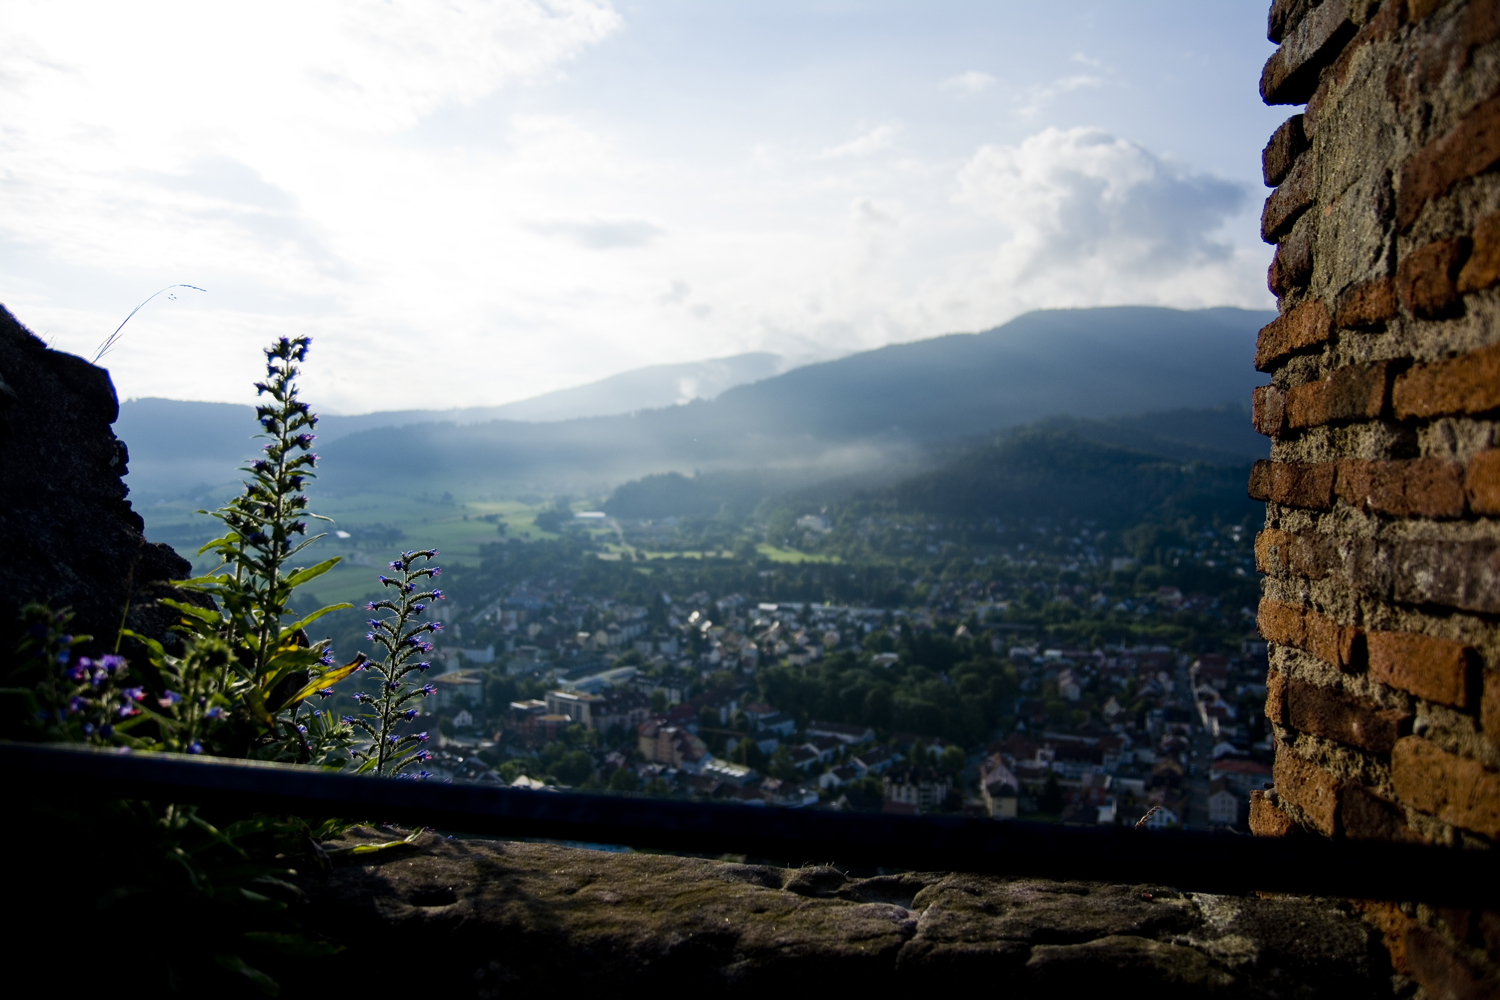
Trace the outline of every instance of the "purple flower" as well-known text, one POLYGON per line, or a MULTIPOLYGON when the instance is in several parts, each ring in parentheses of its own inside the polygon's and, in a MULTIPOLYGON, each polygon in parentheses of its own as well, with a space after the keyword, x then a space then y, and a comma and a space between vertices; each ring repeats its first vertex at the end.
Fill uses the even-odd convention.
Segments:
POLYGON ((117 710, 117 716, 123 719, 139 714, 139 710, 132 705, 127 703, 120 706, 117 710))
POLYGON ((376 619, 368 619, 367 623, 372 629, 379 628, 381 624, 381 621, 376 619))
POLYGON ((325 667, 333 665, 335 661, 335 653, 330 649, 327 650, 320 656, 319 663, 325 667))
POLYGON ((295 521, 288 527, 288 531, 291 533, 305 534, 307 525, 302 521, 295 521))
POLYGON ((334 692, 331 688, 317 690, 316 694, 321 698, 327 698, 333 696, 334 692))
POLYGON ((412 611, 417 614, 423 613, 426 609, 428 605, 421 603, 412 604, 412 611))
POLYGON ((425 750, 418 750, 415 755, 415 759, 425 762, 426 761, 432 759, 431 753, 425 750))
POLYGON ((304 734, 308 731, 305 725, 298 724, 296 727, 298 732, 304 734))
POLYGON ((424 697, 434 694, 436 690, 435 686, 428 684, 417 690, 424 697))
POLYGON ((394 746, 398 743, 400 738, 397 736, 393 735, 386 738, 390 745, 394 746))
POLYGON ((438 621, 429 623, 428 628, 434 632, 443 630, 444 626, 442 622, 438 621))
POLYGON ((93 723, 85 723, 82 728, 83 733, 86 735, 92 735, 95 730, 93 723))
POLYGON ((415 665, 419 672, 425 673, 431 667, 431 663, 428 661, 421 661, 415 665))
POLYGON ((87 699, 80 696, 72 698, 69 702, 67 711, 71 714, 78 712, 84 709, 87 705, 87 699))
POLYGON ((211 708, 205 713, 204 718, 210 720, 217 720, 221 718, 225 715, 225 711, 221 706, 216 706, 211 708))
POLYGON ((366 640, 371 642, 375 641, 375 636, 373 632, 367 632, 365 635, 366 640))
POLYGON ((393 561, 388 564, 391 569, 398 571, 403 571, 405 568, 403 561, 398 559, 393 561))
POLYGON ((355 719, 351 716, 345 715, 340 718, 341 724, 348 725, 352 725, 355 719))
POLYGON ((372 601, 366 603, 366 610, 370 610, 372 611, 376 609, 376 603, 372 601))
POLYGON ((166 708, 181 701, 181 696, 175 692, 167 690, 162 697, 157 700, 159 707, 166 708))
POLYGON ((125 670, 126 666, 126 661, 124 657, 114 654, 106 654, 100 658, 99 662, 106 670, 112 674, 117 671, 125 670))
POLYGON ((189 754, 201 754, 203 749, 201 743, 194 741, 188 745, 186 749, 189 754))
POLYGON ((420 780, 425 780, 431 777, 431 773, 425 770, 420 770, 416 773, 415 777, 420 780))
POLYGON ((428 741, 429 737, 427 732, 423 732, 416 734, 416 738, 419 743, 424 743, 428 741))
POLYGON ((412 721, 418 714, 418 710, 414 708, 401 713, 400 713, 405 719, 407 721, 412 721))
POLYGON ((145 689, 142 687, 133 687, 122 690, 122 696, 132 701, 140 702, 144 700, 145 696, 145 689))
POLYGON ((432 598, 439 600, 445 599, 443 592, 440 590, 436 590, 432 591, 432 598))
POLYGON ((381 585, 389 586, 393 581, 383 575, 378 575, 377 580, 383 584, 381 585))
POLYGON ((86 658, 81 658, 78 663, 64 672, 64 678, 76 681, 81 681, 85 679, 89 676, 89 671, 88 666, 91 662, 86 658))
POLYGON ((357 703, 374 702, 372 696, 362 692, 357 692, 352 696, 357 703))
POLYGON ((288 478, 288 485, 293 489, 301 489, 304 482, 304 477, 301 475, 293 475, 288 478))
POLYGON ((398 689, 400 685, 398 681, 387 681, 386 687, 390 690, 394 691, 398 689))

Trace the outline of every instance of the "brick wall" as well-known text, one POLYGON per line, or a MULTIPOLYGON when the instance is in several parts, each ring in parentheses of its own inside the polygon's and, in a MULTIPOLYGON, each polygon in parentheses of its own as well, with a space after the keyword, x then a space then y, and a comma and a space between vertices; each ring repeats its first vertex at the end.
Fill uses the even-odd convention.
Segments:
MULTIPOLYGON (((1268 505, 1255 553, 1266 580, 1258 623, 1272 650, 1267 712, 1277 735, 1274 788, 1253 798, 1251 825, 1257 834, 1404 840, 1488 850, 1500 843, 1500 0, 1275 0, 1267 33, 1279 47, 1264 68, 1260 92, 1269 105, 1306 105, 1273 134, 1262 157, 1268 196, 1261 231, 1277 248, 1267 281, 1279 300, 1279 316, 1260 333, 1254 364, 1272 379, 1253 398, 1255 426, 1272 439, 1272 457, 1251 474, 1250 494, 1268 505)), ((1500 914, 1369 903, 1361 906, 1387 942, 1396 973, 1434 997, 1500 996, 1500 914)))

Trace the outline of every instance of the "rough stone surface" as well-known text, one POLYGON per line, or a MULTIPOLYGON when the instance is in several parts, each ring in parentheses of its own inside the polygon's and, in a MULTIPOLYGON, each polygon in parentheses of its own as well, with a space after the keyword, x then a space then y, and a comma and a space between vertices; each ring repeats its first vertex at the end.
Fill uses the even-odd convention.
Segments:
POLYGON ((318 926, 349 948, 327 969, 332 978, 383 958, 393 945, 424 956, 382 975, 382 991, 420 984, 427 995, 487 997, 540 987, 613 997, 669 987, 672 992, 747 995, 791 989, 803 996, 818 990, 990 990, 1013 997, 1108 996, 1351 997, 1390 995, 1389 971, 1371 933, 1347 904, 1293 897, 1249 898, 1186 894, 1155 885, 1110 885, 933 873, 850 878, 831 868, 792 869, 663 856, 606 853, 540 844, 486 841, 444 841, 429 836, 415 848, 355 858, 307 889, 318 926))
POLYGON ((122 621, 136 631, 161 637, 176 619, 153 600, 165 591, 163 581, 186 578, 191 566, 166 545, 148 543, 142 533, 143 522, 126 499, 127 448, 109 429, 118 414, 118 401, 108 372, 73 355, 50 350, 0 305, 0 547, 5 553, 5 565, 15 571, 0 597, 0 649, 14 649, 16 612, 24 602, 36 600, 74 608, 76 632, 90 634, 108 650, 122 621))

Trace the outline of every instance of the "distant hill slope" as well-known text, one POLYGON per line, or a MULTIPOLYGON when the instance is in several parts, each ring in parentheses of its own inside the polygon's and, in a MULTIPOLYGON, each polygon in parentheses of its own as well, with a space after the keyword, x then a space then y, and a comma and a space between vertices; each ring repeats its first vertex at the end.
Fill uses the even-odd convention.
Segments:
MULTIPOLYGON (((1185 452, 1244 453, 1232 434, 1205 434, 1197 419, 1161 413, 1243 403, 1259 380, 1250 363, 1256 332, 1273 314, 1231 309, 1184 311, 1146 306, 1032 312, 985 333, 952 335, 864 352, 727 389, 715 399, 609 416, 532 422, 511 419, 474 422, 499 408, 440 412, 422 411, 327 418, 319 429, 323 468, 320 488, 344 493, 391 488, 386 472, 391 454, 418 456, 430 483, 496 489, 593 490, 654 472, 765 467, 808 469, 826 478, 875 467, 933 442, 964 438, 1049 417, 1106 420, 1155 411, 1150 425, 1119 424, 1110 435, 1175 441, 1185 452)), ((249 409, 238 443, 228 429, 230 407, 143 400, 125 404, 117 431, 132 449, 132 488, 148 496, 232 478, 237 462, 252 451, 249 409), (218 479, 203 475, 214 453, 222 456, 218 479)), ((533 413, 562 412, 577 400, 535 401, 533 413)), ((643 384, 662 385, 679 366, 660 366, 643 384)), ((632 384, 628 374, 604 381, 623 394, 632 384)), ((740 373, 766 362, 741 359, 740 373)), ((1242 419, 1227 412, 1222 423, 1242 419)))
MULTIPOLYGON (((1015 428, 975 441, 938 446, 886 469, 880 477, 865 474, 816 480, 777 469, 715 472, 689 477, 674 473, 651 475, 619 485, 604 502, 606 512, 629 519, 714 515, 724 508, 745 515, 765 500, 803 512, 838 504, 974 520, 990 517, 1080 517, 1104 523, 1170 522, 1181 516, 1238 521, 1258 509, 1245 495, 1250 456, 1188 445, 1152 434, 1131 436, 1126 423, 1056 419, 1015 428)), ((1174 412, 1184 422, 1212 424, 1226 409, 1174 412)), ((1158 415, 1147 415, 1128 422, 1151 424, 1158 415)))

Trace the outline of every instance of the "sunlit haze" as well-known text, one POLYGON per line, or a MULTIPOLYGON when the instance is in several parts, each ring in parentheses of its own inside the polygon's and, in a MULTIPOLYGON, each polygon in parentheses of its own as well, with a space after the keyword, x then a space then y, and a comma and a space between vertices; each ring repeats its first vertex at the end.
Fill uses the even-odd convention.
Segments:
POLYGON ((279 332, 314 336, 305 394, 330 411, 499 404, 646 365, 769 350, 794 363, 956 331, 987 329, 1031 308, 1120 304, 1272 306, 1264 278, 1271 251, 1258 240, 1259 148, 1285 112, 1261 106, 1254 84, 1266 55, 1264 1, 1153 4, 530 0, 356 3, 8 2, 0 12, 1 301, 54 346, 89 356, 140 300, 172 282, 204 287, 158 298, 133 319, 106 362, 121 395, 246 402, 260 344, 279 332))

